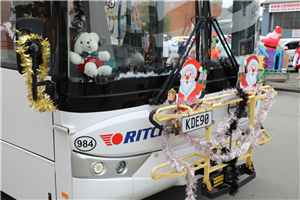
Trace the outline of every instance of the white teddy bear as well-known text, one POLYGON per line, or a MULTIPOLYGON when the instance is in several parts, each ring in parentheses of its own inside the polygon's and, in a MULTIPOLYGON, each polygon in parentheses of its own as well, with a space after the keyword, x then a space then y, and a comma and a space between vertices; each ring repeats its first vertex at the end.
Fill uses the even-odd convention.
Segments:
POLYGON ((103 51, 97 52, 98 46, 99 37, 96 33, 92 32, 91 33, 83 32, 77 35, 76 41, 74 47, 74 51, 76 52, 69 52, 69 57, 71 62, 76 65, 77 71, 79 75, 79 76, 83 76, 83 74, 85 74, 90 77, 94 77, 98 75, 109 75, 112 73, 112 69, 109 65, 104 65, 104 62, 109 60, 110 59, 110 55, 107 51, 103 51))

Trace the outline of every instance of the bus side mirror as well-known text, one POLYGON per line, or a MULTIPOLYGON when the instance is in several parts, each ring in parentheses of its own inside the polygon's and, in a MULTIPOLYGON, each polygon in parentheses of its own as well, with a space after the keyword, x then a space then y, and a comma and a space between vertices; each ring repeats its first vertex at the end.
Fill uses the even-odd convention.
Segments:
MULTIPOLYGON (((47 86, 46 87, 46 93, 49 94, 52 99, 56 99, 56 86, 54 82, 47 80, 38 82, 37 77, 37 70, 39 66, 42 62, 42 46, 40 42, 40 41, 33 39, 26 41, 25 45, 29 47, 27 53, 29 53, 32 59, 32 72, 33 70, 32 79, 32 92, 33 100, 37 100, 37 87, 43 85, 47 86)), ((45 39, 45 24, 41 19, 35 18, 21 18, 16 21, 16 29, 22 34, 20 35, 25 34, 29 35, 32 33, 37 35, 42 36, 43 39, 45 39)), ((21 65, 20 55, 17 52, 17 60, 18 70, 20 74, 23 74, 23 68, 21 65)), ((16 39, 18 40, 18 34, 16 39)))
MULTIPOLYGON (((45 24, 41 19, 35 18, 19 18, 16 22, 16 29, 22 33, 20 34, 28 34, 33 33, 42 36, 44 39, 45 37, 45 24)), ((20 56, 17 52, 17 64, 19 73, 22 74, 23 68, 20 64, 21 64, 20 56)), ((37 58, 37 65, 38 67, 41 62, 41 59, 40 54, 37 58)), ((16 39, 18 40, 18 34, 16 39)))

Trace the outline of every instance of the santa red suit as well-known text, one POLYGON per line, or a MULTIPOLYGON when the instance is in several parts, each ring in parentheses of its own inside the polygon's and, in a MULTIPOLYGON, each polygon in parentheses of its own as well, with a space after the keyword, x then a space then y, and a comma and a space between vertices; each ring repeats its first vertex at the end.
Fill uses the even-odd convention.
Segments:
POLYGON ((181 84, 179 90, 178 97, 178 101, 186 101, 196 99, 200 97, 201 93, 201 89, 200 85, 196 79, 198 71, 201 71, 202 69, 200 63, 195 60, 189 60, 185 62, 181 70, 181 84))
POLYGON ((281 35, 282 31, 281 27, 277 26, 275 30, 273 32, 266 35, 266 38, 262 39, 261 40, 262 43, 264 43, 264 46, 268 49, 276 49, 279 41, 281 39, 281 35))
POLYGON ((300 68, 300 47, 296 50, 293 60, 293 67, 294 67, 297 68, 295 67, 300 68))
POLYGON ((256 85, 258 70, 259 65, 259 61, 257 57, 258 56, 252 55, 248 57, 246 61, 247 63, 247 73, 242 77, 241 82, 241 86, 245 88, 245 87, 252 86, 256 85))

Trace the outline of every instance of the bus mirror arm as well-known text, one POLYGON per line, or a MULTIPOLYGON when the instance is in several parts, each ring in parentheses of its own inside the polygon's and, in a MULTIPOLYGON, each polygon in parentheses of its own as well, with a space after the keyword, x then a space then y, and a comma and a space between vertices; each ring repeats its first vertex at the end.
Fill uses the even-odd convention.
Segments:
POLYGON ((34 102, 36 99, 37 101, 37 64, 37 58, 41 53, 41 47, 42 49, 40 42, 39 42, 35 40, 31 40, 31 41, 26 42, 29 43, 30 47, 29 45, 30 54, 32 58, 32 68, 33 72, 32 77, 32 92, 34 102))
POLYGON ((37 71, 38 61, 37 59, 41 54, 42 47, 39 41, 35 40, 31 40, 27 42, 27 45, 29 45, 30 54, 32 58, 32 68, 33 72, 32 77, 32 90, 33 100, 37 100, 37 86, 46 85, 46 91, 45 91, 52 99, 56 99, 56 83, 49 80, 48 80, 37 82, 37 71))

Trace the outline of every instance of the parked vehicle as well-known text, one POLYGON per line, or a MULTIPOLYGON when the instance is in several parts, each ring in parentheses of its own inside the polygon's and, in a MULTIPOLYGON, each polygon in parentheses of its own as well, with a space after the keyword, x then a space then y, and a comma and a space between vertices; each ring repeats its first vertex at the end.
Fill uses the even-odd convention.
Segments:
POLYGON ((279 44, 291 58, 289 61, 289 66, 292 66, 293 59, 295 52, 296 48, 298 45, 300 39, 298 38, 284 38, 279 41, 279 44))

